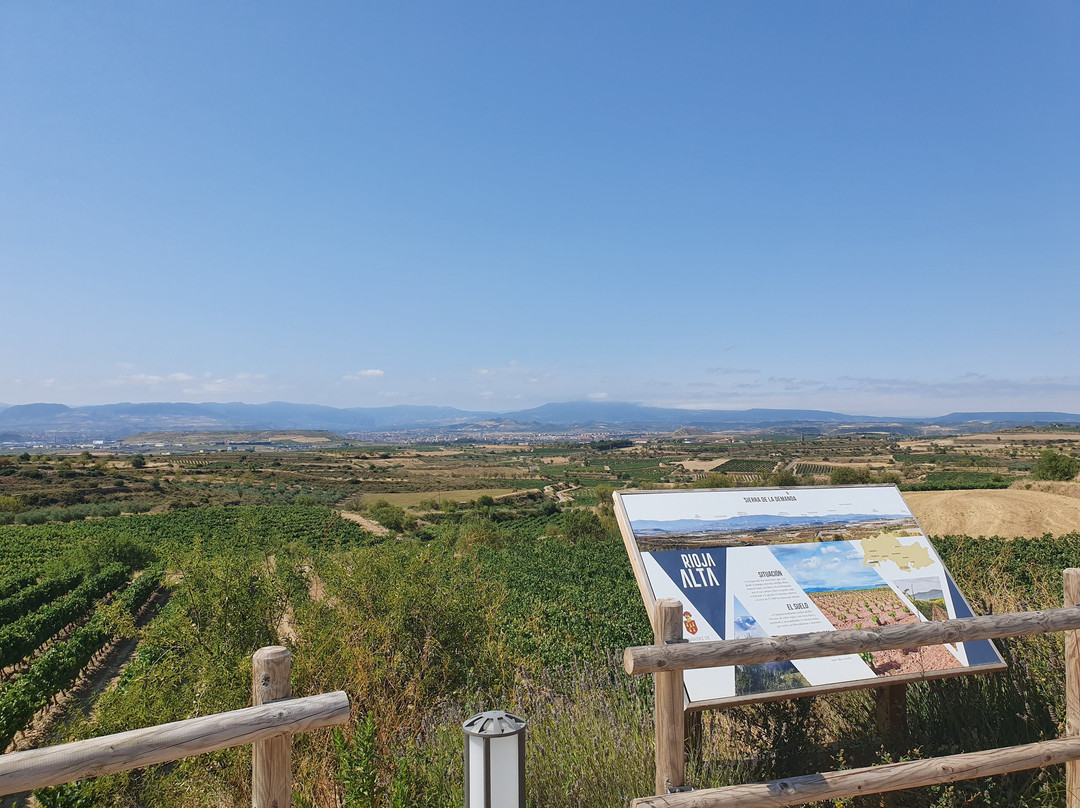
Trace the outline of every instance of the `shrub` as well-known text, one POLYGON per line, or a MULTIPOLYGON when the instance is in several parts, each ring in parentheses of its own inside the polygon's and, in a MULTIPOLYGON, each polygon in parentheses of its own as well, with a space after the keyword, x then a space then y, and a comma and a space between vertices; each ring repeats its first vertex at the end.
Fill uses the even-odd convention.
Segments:
POLYGON ((705 489, 735 487, 736 483, 735 479, 729 475, 724 473, 710 473, 692 483, 690 487, 697 489, 705 489))
POLYGON ((569 544, 574 545, 584 541, 599 541, 605 537, 605 531, 599 517, 594 513, 587 510, 575 509, 566 512, 563 516, 561 534, 569 544))
POLYGON ((841 485, 864 484, 871 482, 871 475, 869 469, 841 466, 833 469, 830 474, 829 481, 831 485, 841 485))
POLYGON ((1039 480, 1069 481, 1073 479, 1080 471, 1080 463, 1077 459, 1048 448, 1042 451, 1033 473, 1033 478, 1039 480))
POLYGON ((482 546, 497 548, 503 546, 503 539, 496 524, 489 519, 481 517, 475 517, 463 522, 460 526, 459 538, 462 544, 467 547, 482 546))

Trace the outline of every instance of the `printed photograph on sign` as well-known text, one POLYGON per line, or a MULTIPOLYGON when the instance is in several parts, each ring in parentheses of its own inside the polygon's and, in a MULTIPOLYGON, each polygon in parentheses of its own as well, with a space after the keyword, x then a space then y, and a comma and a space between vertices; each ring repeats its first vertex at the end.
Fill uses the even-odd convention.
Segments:
MULTIPOLYGON (((632 522, 634 535, 640 549, 653 551, 761 544, 770 545, 785 543, 870 539, 888 546, 892 538, 922 535, 915 518, 911 514, 853 513, 831 513, 811 516, 776 513, 744 513, 736 515, 671 520, 643 519, 632 522)), ((754 505, 762 497, 743 494, 744 505, 754 505)), ((777 498, 779 504, 796 503, 799 499, 794 495, 777 498)))
MULTIPOLYGON (((663 597, 678 598, 684 605, 684 637, 691 642, 878 627, 970 616, 972 611, 895 486, 871 486, 616 492, 616 512, 646 606, 663 597)), ((688 707, 758 700, 771 694, 809 692, 871 686, 885 678, 907 681, 1002 668, 1003 661, 989 640, 708 670, 687 671, 684 677, 688 707)))
MULTIPOLYGON (((735 666, 735 692, 739 695, 809 687, 809 683, 791 661, 735 666)), ((736 597, 734 601, 732 638, 768 637, 768 633, 762 629, 736 597)))
MULTIPOLYGON (((772 548, 772 553, 792 575, 834 629, 856 629, 915 623, 930 619, 904 591, 904 579, 891 575, 887 581, 879 570, 889 559, 870 552, 855 542, 830 542, 814 544, 789 545, 772 548)), ((934 670, 946 670, 962 666, 963 662, 942 645, 919 648, 873 652, 863 656, 877 677, 934 670)), ((897 553, 905 557, 920 560, 910 562, 908 569, 924 570, 940 567, 920 539, 914 538, 897 553)), ((934 591, 944 606, 944 584, 940 577, 917 579, 937 585, 934 591)), ((938 620, 946 613, 941 607, 938 620)))

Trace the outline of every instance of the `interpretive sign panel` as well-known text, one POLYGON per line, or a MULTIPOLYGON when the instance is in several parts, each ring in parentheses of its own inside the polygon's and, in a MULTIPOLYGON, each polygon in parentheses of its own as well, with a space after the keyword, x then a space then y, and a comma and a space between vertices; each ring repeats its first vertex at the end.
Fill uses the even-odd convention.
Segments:
MULTIPOLYGON (((684 603, 684 638, 694 641, 770 636, 890 625, 972 616, 972 611, 896 487, 891 485, 615 492, 615 510, 649 614, 657 598, 675 597, 684 603)), ((684 671, 687 708, 691 709, 787 697, 1001 669, 1005 664, 991 642, 983 641, 753 665, 684 671)))

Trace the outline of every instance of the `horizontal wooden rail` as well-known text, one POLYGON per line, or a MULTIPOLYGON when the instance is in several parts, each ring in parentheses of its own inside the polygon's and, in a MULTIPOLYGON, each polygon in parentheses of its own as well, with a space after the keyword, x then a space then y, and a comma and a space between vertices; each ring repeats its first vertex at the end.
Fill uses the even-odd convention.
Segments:
POLYGON ((627 673, 637 675, 679 670, 773 662, 923 646, 1080 629, 1080 606, 1057 609, 936 621, 862 629, 820 632, 793 635, 634 647, 627 648, 624 654, 624 666, 627 673))
POLYGON ((93 739, 15 753, 0 756, 0 796, 175 760, 184 757, 266 740, 279 735, 296 733, 346 723, 350 720, 349 700, 345 692, 339 691, 298 699, 285 699, 262 705, 120 733, 93 739))
POLYGON ((1080 759, 1080 737, 1071 737, 1019 746, 833 772, 807 775, 754 784, 740 785, 637 799, 631 802, 631 808, 772 808, 800 805, 808 802, 887 792, 999 775, 1027 769, 1039 768, 1080 759))

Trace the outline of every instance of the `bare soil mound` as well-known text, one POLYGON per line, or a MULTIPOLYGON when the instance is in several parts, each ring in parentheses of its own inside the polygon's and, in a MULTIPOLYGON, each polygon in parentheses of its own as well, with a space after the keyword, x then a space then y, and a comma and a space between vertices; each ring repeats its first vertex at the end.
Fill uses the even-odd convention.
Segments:
POLYGON ((1062 487, 1054 491, 1038 490, 1039 486, 998 490, 980 490, 908 492, 903 495, 912 511, 929 535, 963 535, 978 536, 1031 537, 1051 533, 1057 535, 1080 530, 1080 498, 1068 484, 1056 484, 1062 487))

